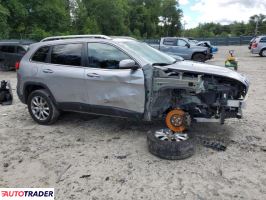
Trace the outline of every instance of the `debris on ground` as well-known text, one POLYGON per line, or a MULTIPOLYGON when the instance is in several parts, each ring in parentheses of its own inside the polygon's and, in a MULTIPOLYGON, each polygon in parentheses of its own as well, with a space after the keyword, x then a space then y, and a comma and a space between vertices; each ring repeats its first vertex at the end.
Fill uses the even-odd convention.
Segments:
POLYGON ((0 91, 0 104, 5 105, 11 105, 13 101, 12 89, 11 86, 10 82, 3 80, 2 82, 1 80, 0 91))
POLYGON ((59 175, 57 179, 56 183, 60 183, 58 182, 62 181, 62 177, 71 166, 71 164, 69 164, 59 175))
POLYGON ((10 165, 8 163, 4 163, 3 166, 5 168, 6 168, 10 165))
POLYGON ((209 138, 200 136, 199 138, 199 136, 197 137, 200 143, 204 146, 208 148, 210 148, 217 151, 226 151, 227 147, 224 143, 224 142, 218 140, 213 138, 209 138))
POLYGON ((79 178, 88 178, 92 175, 89 174, 87 175, 83 175, 79 178))
POLYGON ((117 159, 126 159, 127 157, 127 155, 123 155, 119 156, 116 156, 117 159))

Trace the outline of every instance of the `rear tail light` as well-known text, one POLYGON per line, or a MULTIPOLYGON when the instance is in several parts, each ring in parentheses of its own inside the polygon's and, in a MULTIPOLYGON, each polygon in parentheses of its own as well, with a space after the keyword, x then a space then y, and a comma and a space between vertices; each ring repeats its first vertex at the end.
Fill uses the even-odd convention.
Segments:
POLYGON ((16 70, 19 70, 20 64, 20 62, 18 60, 15 65, 16 70))
POLYGON ((253 44, 252 42, 252 48, 257 48, 258 47, 258 43, 254 42, 253 44))

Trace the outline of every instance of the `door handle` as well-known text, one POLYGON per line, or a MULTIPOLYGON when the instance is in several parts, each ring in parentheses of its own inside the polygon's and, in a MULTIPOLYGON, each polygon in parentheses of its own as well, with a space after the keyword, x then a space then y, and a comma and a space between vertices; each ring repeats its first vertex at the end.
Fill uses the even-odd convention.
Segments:
POLYGON ((90 77, 95 78, 100 77, 100 75, 96 73, 88 73, 87 76, 90 77))
POLYGON ((43 72, 46 73, 53 73, 54 71, 50 69, 44 69, 43 72))

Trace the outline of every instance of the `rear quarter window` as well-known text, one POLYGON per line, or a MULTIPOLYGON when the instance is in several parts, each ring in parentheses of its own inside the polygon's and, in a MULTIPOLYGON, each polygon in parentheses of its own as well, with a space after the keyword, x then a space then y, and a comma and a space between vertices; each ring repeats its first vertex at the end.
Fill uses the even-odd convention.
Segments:
POLYGON ((33 61, 40 62, 46 62, 47 57, 49 52, 50 47, 46 46, 44 47, 42 47, 37 50, 34 54, 31 60, 33 61))

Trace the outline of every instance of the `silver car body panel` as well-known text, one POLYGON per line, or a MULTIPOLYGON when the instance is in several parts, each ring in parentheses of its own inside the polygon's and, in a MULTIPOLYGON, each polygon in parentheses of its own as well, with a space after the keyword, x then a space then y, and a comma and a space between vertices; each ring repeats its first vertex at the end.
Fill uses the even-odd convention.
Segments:
POLYGON ((85 90, 86 90, 84 76, 84 67, 73 66, 59 65, 44 63, 39 67, 38 75, 37 76, 40 82, 44 84, 49 88, 57 102, 63 102, 82 103, 86 103, 87 96, 85 90))
POLYGON ((166 66, 166 68, 180 70, 180 71, 184 71, 195 72, 205 74, 210 74, 225 77, 237 80, 242 83, 247 87, 249 86, 249 82, 247 78, 244 76, 233 70, 223 67, 211 65, 203 63, 188 61, 183 61, 179 62, 175 63, 177 64, 166 66))
POLYGON ((85 91, 87 92, 88 96, 86 103, 90 105, 111 106, 109 107, 119 108, 136 112, 140 113, 144 113, 145 98, 144 77, 142 69, 140 69, 133 71, 129 69, 107 69, 89 68, 85 68, 85 80, 86 84, 85 91))

